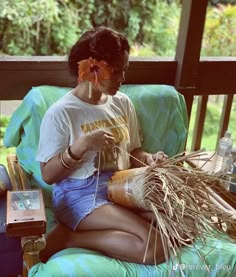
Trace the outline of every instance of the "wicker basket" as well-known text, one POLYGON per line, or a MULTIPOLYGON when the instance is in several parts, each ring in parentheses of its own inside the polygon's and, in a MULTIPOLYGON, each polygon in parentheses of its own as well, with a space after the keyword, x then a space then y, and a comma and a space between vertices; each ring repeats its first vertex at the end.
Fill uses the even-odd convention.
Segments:
POLYGON ((109 183, 108 190, 108 196, 110 200, 117 204, 131 208, 138 208, 147 209, 143 200, 143 186, 147 173, 148 167, 142 167, 138 168, 131 169, 115 172, 111 179, 109 183))

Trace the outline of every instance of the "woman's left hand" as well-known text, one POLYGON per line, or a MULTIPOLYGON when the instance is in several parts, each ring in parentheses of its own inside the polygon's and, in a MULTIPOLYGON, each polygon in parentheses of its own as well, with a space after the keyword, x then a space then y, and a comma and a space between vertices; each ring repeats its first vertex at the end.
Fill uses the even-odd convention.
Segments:
POLYGON ((165 160, 169 157, 162 151, 158 151, 158 152, 154 154, 150 154, 146 159, 148 165, 154 165, 163 161, 164 160, 165 160))

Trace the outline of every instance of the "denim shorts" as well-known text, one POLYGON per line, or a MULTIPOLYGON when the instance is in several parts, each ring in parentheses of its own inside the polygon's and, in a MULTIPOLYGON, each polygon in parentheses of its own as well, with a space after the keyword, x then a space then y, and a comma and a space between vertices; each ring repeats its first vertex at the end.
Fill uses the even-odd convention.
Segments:
POLYGON ((58 220, 63 223, 70 228, 75 230, 80 222, 89 214, 95 209, 100 207, 106 204, 113 204, 109 200, 107 194, 107 190, 108 182, 113 173, 114 172, 108 171, 97 173, 85 179, 67 178, 53 185, 53 197, 52 201, 55 214, 58 220))

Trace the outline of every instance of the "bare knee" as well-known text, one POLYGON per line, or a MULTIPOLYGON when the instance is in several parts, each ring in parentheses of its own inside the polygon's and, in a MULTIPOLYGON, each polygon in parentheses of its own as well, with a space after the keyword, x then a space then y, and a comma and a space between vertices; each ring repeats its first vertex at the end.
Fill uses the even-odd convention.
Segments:
POLYGON ((140 241, 136 242, 134 252, 136 256, 137 262, 138 263, 142 264, 146 264, 150 265, 159 264, 165 262, 165 257, 163 247, 161 242, 160 239, 155 239, 154 241, 153 237, 151 237, 150 241, 147 245, 147 241, 143 240, 138 240, 140 241))
POLYGON ((145 258, 143 262, 144 264, 155 265, 155 264, 157 265, 161 263, 165 262, 165 257, 163 249, 162 244, 160 245, 156 245, 156 248, 155 245, 149 246, 147 250, 145 258))

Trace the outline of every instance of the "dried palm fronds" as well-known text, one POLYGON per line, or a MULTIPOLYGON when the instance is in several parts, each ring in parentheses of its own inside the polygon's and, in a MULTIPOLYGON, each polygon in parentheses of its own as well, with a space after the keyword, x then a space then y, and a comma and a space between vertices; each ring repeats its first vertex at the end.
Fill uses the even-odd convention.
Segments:
POLYGON ((118 204, 130 207, 136 207, 153 212, 156 221, 156 225, 162 239, 163 246, 167 260, 173 253, 176 257, 180 245, 188 245, 197 237, 204 242, 207 236, 219 237, 235 224, 236 215, 236 211, 214 193, 213 187, 222 186, 224 181, 221 176, 215 176, 203 171, 203 170, 186 165, 186 161, 197 159, 206 160, 201 155, 201 151, 197 151, 189 154, 183 153, 168 159, 153 167, 145 167, 137 169, 132 169, 115 173, 112 179, 108 190, 109 194, 109 198, 118 204))

